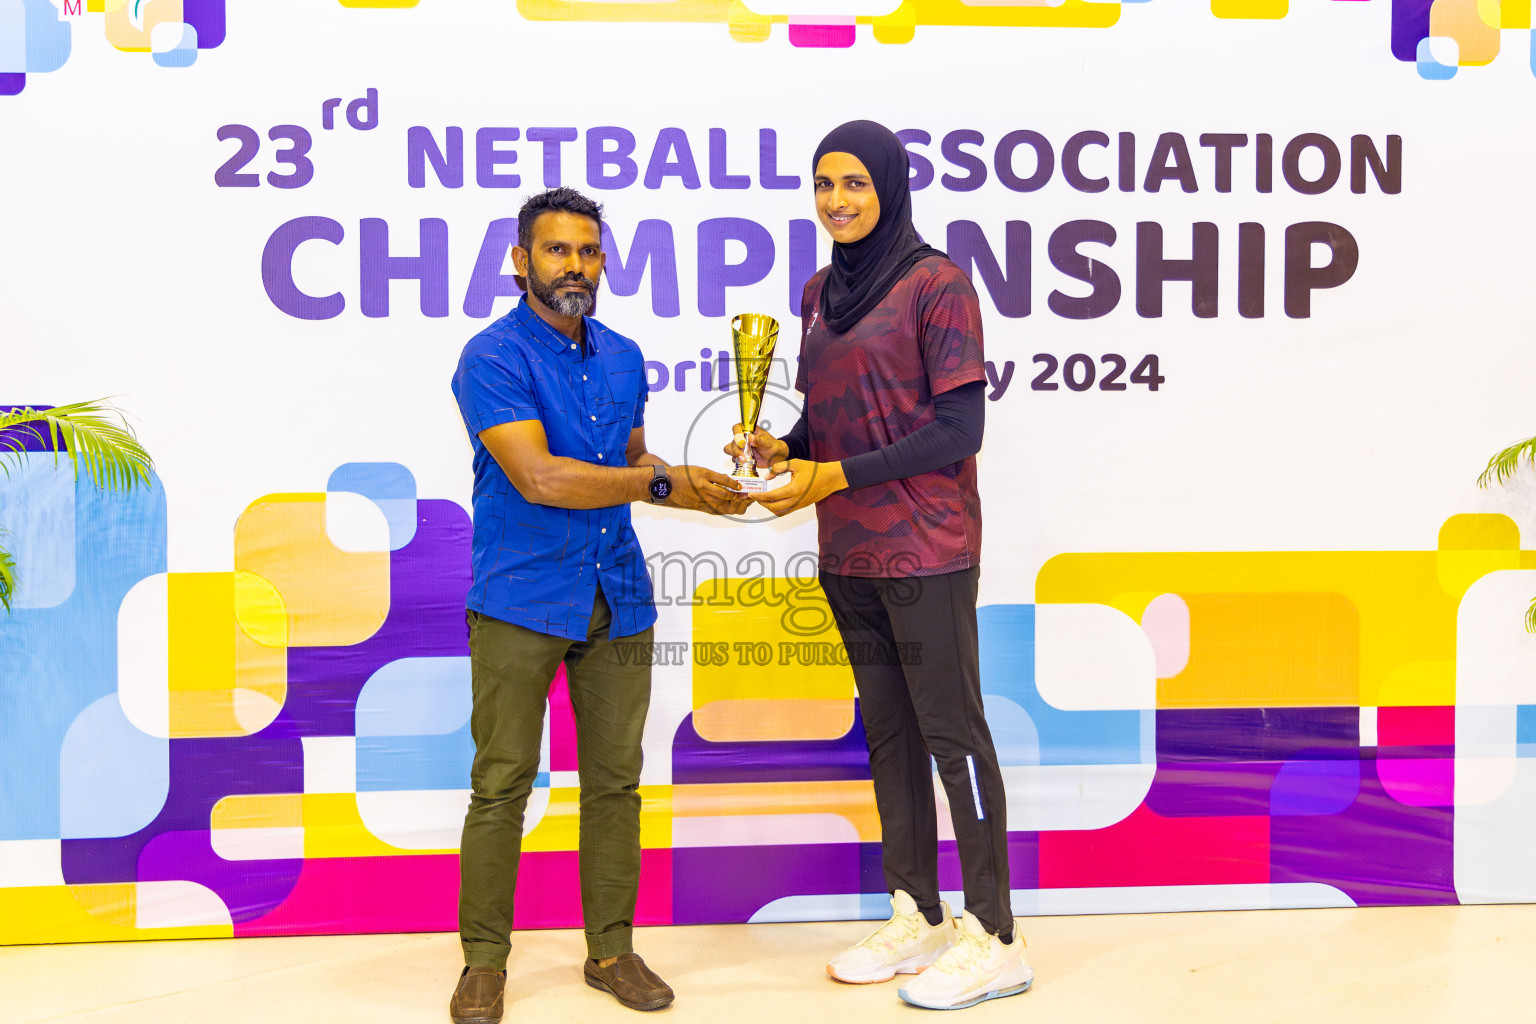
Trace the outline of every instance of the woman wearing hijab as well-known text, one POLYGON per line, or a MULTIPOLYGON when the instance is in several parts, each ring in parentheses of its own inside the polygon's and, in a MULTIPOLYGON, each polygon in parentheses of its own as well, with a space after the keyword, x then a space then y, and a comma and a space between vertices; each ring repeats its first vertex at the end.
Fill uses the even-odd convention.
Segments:
POLYGON ((852 121, 833 130, 818 146, 813 163, 817 215, 834 242, 832 262, 807 282, 802 305, 802 342, 797 387, 806 397, 801 419, 780 439, 758 429, 751 442, 773 477, 790 472, 790 481, 756 498, 778 516, 815 503, 819 525, 820 579, 853 665, 882 831, 883 866, 894 912, 889 921, 827 964, 832 978, 869 984, 915 973, 898 994, 910 1004, 949 1010, 1024 991, 1033 977, 1011 917, 1004 785, 983 710, 979 675, 976 606, 981 530, 975 454, 981 446, 984 406, 982 327, 977 293, 957 266, 921 240, 912 223, 907 154, 893 132, 871 121, 852 121), (965 910, 958 924, 938 895, 936 814, 930 754, 948 797, 964 880, 965 910))

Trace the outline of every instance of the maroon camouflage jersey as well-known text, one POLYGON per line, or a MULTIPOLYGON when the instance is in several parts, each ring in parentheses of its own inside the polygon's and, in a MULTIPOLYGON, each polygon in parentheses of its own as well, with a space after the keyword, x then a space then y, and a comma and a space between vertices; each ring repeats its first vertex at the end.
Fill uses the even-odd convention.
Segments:
MULTIPOLYGON (((933 396, 984 378, 982 323, 977 295, 967 277, 950 260, 935 256, 920 260, 869 313, 844 334, 833 332, 822 319, 820 306, 826 267, 807 282, 802 305, 802 343, 796 388, 805 394, 811 460, 833 462, 887 446, 935 419, 933 396)), ((964 570, 980 563, 981 518, 975 457, 924 474, 837 493, 817 503, 821 569, 841 575, 869 577, 927 576, 964 570)))

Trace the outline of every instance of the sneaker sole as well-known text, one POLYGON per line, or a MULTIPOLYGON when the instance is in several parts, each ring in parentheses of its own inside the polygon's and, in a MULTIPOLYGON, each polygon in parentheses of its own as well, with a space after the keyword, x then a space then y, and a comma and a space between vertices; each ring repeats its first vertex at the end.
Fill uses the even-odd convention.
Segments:
POLYGON ((894 979, 897 974, 916 975, 921 973, 929 967, 932 963, 913 966, 909 961, 893 969, 889 973, 878 976, 854 978, 845 977, 836 973, 830 963, 826 967, 826 971, 831 978, 841 983, 856 985, 863 985, 883 983, 894 979))
POLYGON ((1002 990, 991 991, 965 1002, 947 1005, 928 1003, 922 1002, 912 997, 903 989, 898 992, 899 997, 908 1004, 922 1008, 936 1010, 957 1010, 971 1007, 988 1000, 1006 997, 1023 993, 1031 987, 1032 979, 1017 986, 1002 990))
POLYGON ((607 985, 584 974, 584 979, 590 987, 610 994, 619 1002, 628 1008, 640 1011, 652 1011, 662 1009, 670 1005, 674 1000, 676 996, 669 996, 643 1003, 631 1003, 621 998, 607 985))

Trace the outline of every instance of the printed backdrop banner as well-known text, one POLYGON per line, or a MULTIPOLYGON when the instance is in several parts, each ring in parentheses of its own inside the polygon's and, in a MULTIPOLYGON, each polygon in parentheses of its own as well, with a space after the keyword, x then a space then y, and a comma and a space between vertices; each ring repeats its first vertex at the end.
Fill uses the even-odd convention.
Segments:
MULTIPOLYGON (((21 579, 13 611, 0 617, 0 942, 454 929, 458 842, 472 750, 464 598, 468 584, 470 449, 448 382, 464 341, 517 300, 509 257, 523 196, 562 183, 607 205, 601 319, 642 345, 651 392, 646 436, 660 456, 722 468, 731 422, 730 316, 764 311, 786 324, 762 413, 771 431, 793 423, 801 287, 831 251, 814 215, 809 158, 827 129, 858 116, 891 125, 910 149, 917 226, 973 277, 986 319, 987 441, 979 462, 986 528, 979 612, 986 707, 1007 780, 1015 910, 1027 914, 1536 900, 1536 641, 1521 624, 1536 585, 1536 474, 1483 490, 1474 482, 1491 452, 1536 430, 1529 400, 1532 167, 1536 99, 1530 3, 1523 0, 1233 0, 1094 3, 1077 0, 681 0, 655 4, 553 0, 0 0, 0 403, 39 406, 113 396, 157 461, 153 488, 104 495, 41 451, 5 463, 0 518, 21 579)), ((643 785, 641 924, 882 917, 879 831, 850 670, 816 581, 814 515, 717 520, 646 506, 634 509, 660 605, 643 785)), ((544 762, 528 812, 518 925, 577 925, 577 748, 565 680, 551 686, 544 762)), ((959 865, 945 824, 940 876, 958 903, 959 865)))

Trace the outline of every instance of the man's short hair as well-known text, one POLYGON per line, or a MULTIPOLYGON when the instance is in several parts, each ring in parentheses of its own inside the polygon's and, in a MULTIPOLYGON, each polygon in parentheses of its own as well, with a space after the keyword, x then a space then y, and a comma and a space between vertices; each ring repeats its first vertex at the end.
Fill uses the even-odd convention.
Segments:
POLYGON ((603 207, 573 188, 562 186, 529 197, 520 208, 518 215, 518 244, 525 251, 531 251, 533 236, 533 227, 538 217, 547 212, 566 212, 588 217, 596 221, 601 229, 603 207))

